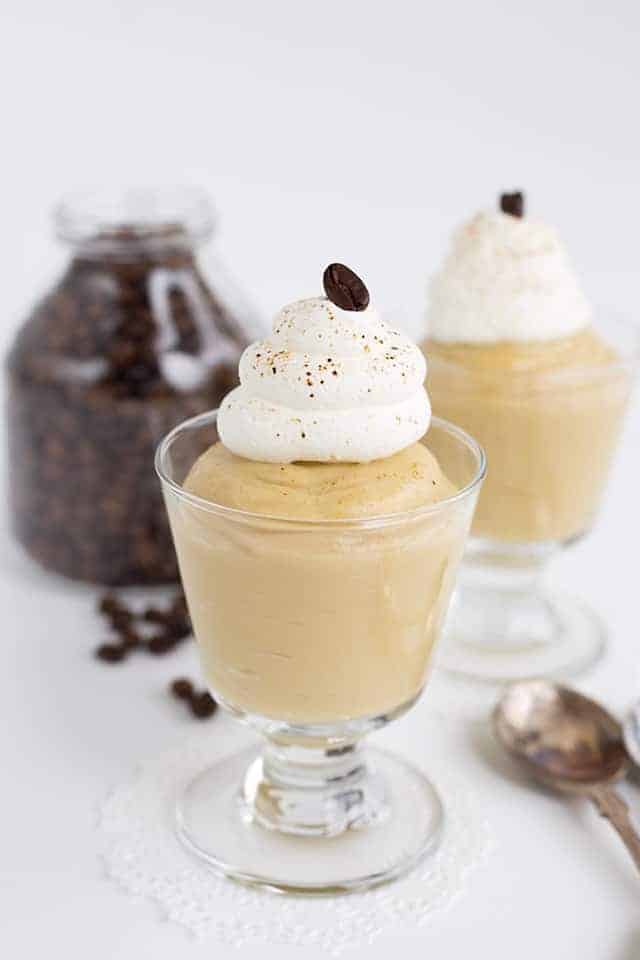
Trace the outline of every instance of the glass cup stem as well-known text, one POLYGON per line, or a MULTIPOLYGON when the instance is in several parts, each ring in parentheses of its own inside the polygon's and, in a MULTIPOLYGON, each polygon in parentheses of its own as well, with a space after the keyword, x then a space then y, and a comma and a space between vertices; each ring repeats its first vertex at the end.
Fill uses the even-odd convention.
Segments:
POLYGON ((333 748, 301 746, 267 741, 265 749, 250 765, 241 788, 240 801, 244 818, 267 828, 289 834, 311 836, 336 836, 348 829, 371 825, 387 819, 389 808, 385 784, 369 761, 359 742, 333 748))
POLYGON ((556 676, 560 678, 587 668, 600 657, 603 649, 603 631, 599 620, 581 605, 550 590, 545 583, 546 566, 562 545, 553 543, 527 544, 511 544, 472 539, 463 563, 447 622, 445 642, 440 664, 451 672, 490 681, 512 681, 540 676, 556 676))

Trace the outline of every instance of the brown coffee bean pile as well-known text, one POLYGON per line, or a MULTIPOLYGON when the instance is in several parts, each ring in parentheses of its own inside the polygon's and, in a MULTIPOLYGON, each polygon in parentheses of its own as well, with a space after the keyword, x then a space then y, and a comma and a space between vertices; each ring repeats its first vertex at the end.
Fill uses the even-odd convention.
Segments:
POLYGON ((192 629, 183 592, 179 592, 167 610, 149 606, 141 612, 133 611, 114 595, 110 593, 104 594, 99 603, 99 611, 108 621, 112 630, 118 639, 101 645, 95 651, 97 657, 104 662, 111 663, 122 662, 133 650, 143 650, 153 655, 161 655, 173 651, 179 643, 191 636, 192 629), (149 633, 147 627, 153 624, 153 632, 149 633))
POLYGON ((18 335, 8 357, 8 397, 10 508, 15 534, 31 555, 46 567, 74 578, 115 586, 177 581, 177 566, 159 483, 153 471, 154 450, 162 437, 178 423, 195 414, 216 406, 236 381, 237 361, 245 342, 238 325, 203 280, 191 250, 184 247, 168 249, 121 230, 118 256, 79 248, 57 286, 40 301, 18 335), (182 383, 164 360, 168 354, 199 374, 200 380, 182 383))
POLYGON ((212 716, 216 712, 218 704, 207 690, 196 691, 191 681, 186 678, 177 678, 171 684, 169 689, 172 695, 176 698, 183 701, 188 704, 193 715, 200 719, 206 719, 212 716))

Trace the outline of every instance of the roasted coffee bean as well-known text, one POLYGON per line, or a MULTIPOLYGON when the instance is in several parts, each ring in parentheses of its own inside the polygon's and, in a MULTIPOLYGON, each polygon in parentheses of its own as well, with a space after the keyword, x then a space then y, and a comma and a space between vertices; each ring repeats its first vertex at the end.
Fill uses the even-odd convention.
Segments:
POLYGON ((517 191, 510 193, 503 193, 500 197, 500 208, 502 212, 521 219, 524 215, 524 196, 523 192, 517 191))
POLYGON ((351 269, 340 263, 332 263, 326 269, 323 276, 323 284, 326 296, 337 306, 344 310, 351 311, 361 311, 366 309, 369 304, 369 293, 364 283, 351 269))
POLYGON ((122 661, 126 655, 126 650, 123 645, 119 644, 107 643, 98 647, 96 651, 96 656, 101 660, 108 663, 114 663, 122 661))
POLYGON ((130 630, 133 616, 129 611, 122 610, 109 615, 109 621, 112 627, 112 629, 121 635, 127 634, 130 630))
MULTIPOLYGON (((34 558, 48 568, 71 577, 111 585, 138 585, 177 581, 178 570, 159 482, 153 471, 154 451, 162 436, 184 419, 216 406, 235 381, 238 359, 246 340, 238 323, 207 285, 186 242, 176 243, 176 227, 160 244, 158 235, 144 237, 134 231, 101 235, 78 249, 57 286, 39 302, 16 339, 8 358, 8 416, 10 451, 10 509, 17 537, 34 558), (203 376, 193 388, 181 382, 160 345, 169 337, 171 353, 191 355, 203 376), (149 292, 159 287, 165 291, 162 316, 158 316, 149 292), (104 250, 118 241, 117 257, 104 250)), ((111 610, 114 627, 124 629, 126 622, 117 609, 111 610)))
POLYGON ((192 631, 189 623, 171 621, 165 625, 164 634, 175 642, 179 642, 190 636, 192 631))
POLYGON ((176 678, 171 684, 170 688, 171 692, 176 698, 184 700, 190 700, 193 694, 194 690, 192 682, 186 678, 176 678))
POLYGON ((120 610, 121 606, 119 601, 113 593, 107 592, 100 598, 98 606, 99 611, 104 614, 110 615, 120 610))
POLYGON ((155 607, 148 607, 143 613, 143 618, 146 622, 164 625, 167 621, 167 614, 166 612, 155 607))
POLYGON ((127 607, 112 593, 107 593, 101 599, 99 603, 99 610, 106 617, 112 629, 116 632, 124 639, 129 638, 134 630, 132 624, 134 617, 134 613, 127 607))
POLYGON ((162 633, 154 636, 148 640, 146 645, 149 652, 155 655, 163 655, 173 650, 177 643, 170 637, 162 633))
POLYGON ((205 691, 192 695, 190 702, 190 707, 193 714, 200 719, 205 719, 213 715, 218 707, 216 702, 208 691, 205 691))

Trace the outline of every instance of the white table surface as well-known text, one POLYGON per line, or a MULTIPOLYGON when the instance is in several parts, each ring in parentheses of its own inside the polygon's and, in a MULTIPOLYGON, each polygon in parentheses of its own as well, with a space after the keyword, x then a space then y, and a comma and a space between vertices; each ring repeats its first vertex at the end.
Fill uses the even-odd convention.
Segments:
MULTIPOLYGON (((61 262, 51 239, 48 210, 62 190, 89 183, 197 181, 210 188, 222 216, 218 250, 265 316, 293 297, 315 292, 324 263, 340 258, 362 270, 380 304, 402 310, 412 331, 419 329, 426 275, 441 256, 453 225, 504 189, 524 186, 536 213, 558 225, 594 299, 629 312, 637 302, 640 142, 636 117, 640 62, 636 52, 640 10, 632 0, 612 4, 467 2, 374 4, 367 0, 328 0, 314 5, 292 0, 185 0, 174 4, 148 0, 92 4, 76 0, 24 0, 0 9, 0 88, 3 104, 1 255, 3 309, 0 342, 5 344, 29 304, 61 262)), ((104 879, 95 851, 96 810, 105 793, 193 723, 165 694, 168 679, 196 664, 193 648, 159 661, 141 658, 112 669, 95 663, 90 651, 105 636, 93 609, 95 593, 40 574, 4 538, 0 563, 0 598, 3 620, 0 679, 2 776, 0 955, 15 960, 52 956, 73 960, 188 960, 235 955, 229 948, 194 943, 147 902, 134 902, 104 879)), ((378 737, 428 770, 430 756, 447 752, 452 766, 469 778, 491 823, 496 849, 472 878, 467 895, 416 935, 380 938, 366 955, 450 958, 636 960, 640 957, 639 881, 612 830, 579 802, 570 804, 531 790, 488 738, 486 720, 493 692, 435 679, 420 705, 378 737)), ((554 582, 589 599, 607 620, 612 641, 608 658, 579 684, 621 711, 640 693, 637 556, 640 476, 640 417, 635 404, 596 531, 554 565, 554 582)), ((290 949, 239 949, 240 960, 288 955, 290 949)), ((210 734, 220 738, 230 720, 217 717, 210 734)))

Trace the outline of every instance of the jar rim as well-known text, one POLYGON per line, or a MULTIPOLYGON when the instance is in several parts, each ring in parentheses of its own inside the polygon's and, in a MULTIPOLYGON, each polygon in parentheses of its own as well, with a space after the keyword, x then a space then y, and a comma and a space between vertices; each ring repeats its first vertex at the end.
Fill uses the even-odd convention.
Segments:
POLYGON ((133 245, 158 247, 170 245, 195 246, 209 238, 214 228, 215 215, 207 190, 194 186, 142 186, 119 188, 89 188, 65 194, 56 207, 53 214, 55 231, 59 240, 73 246, 84 246, 108 249, 128 248, 133 245))

